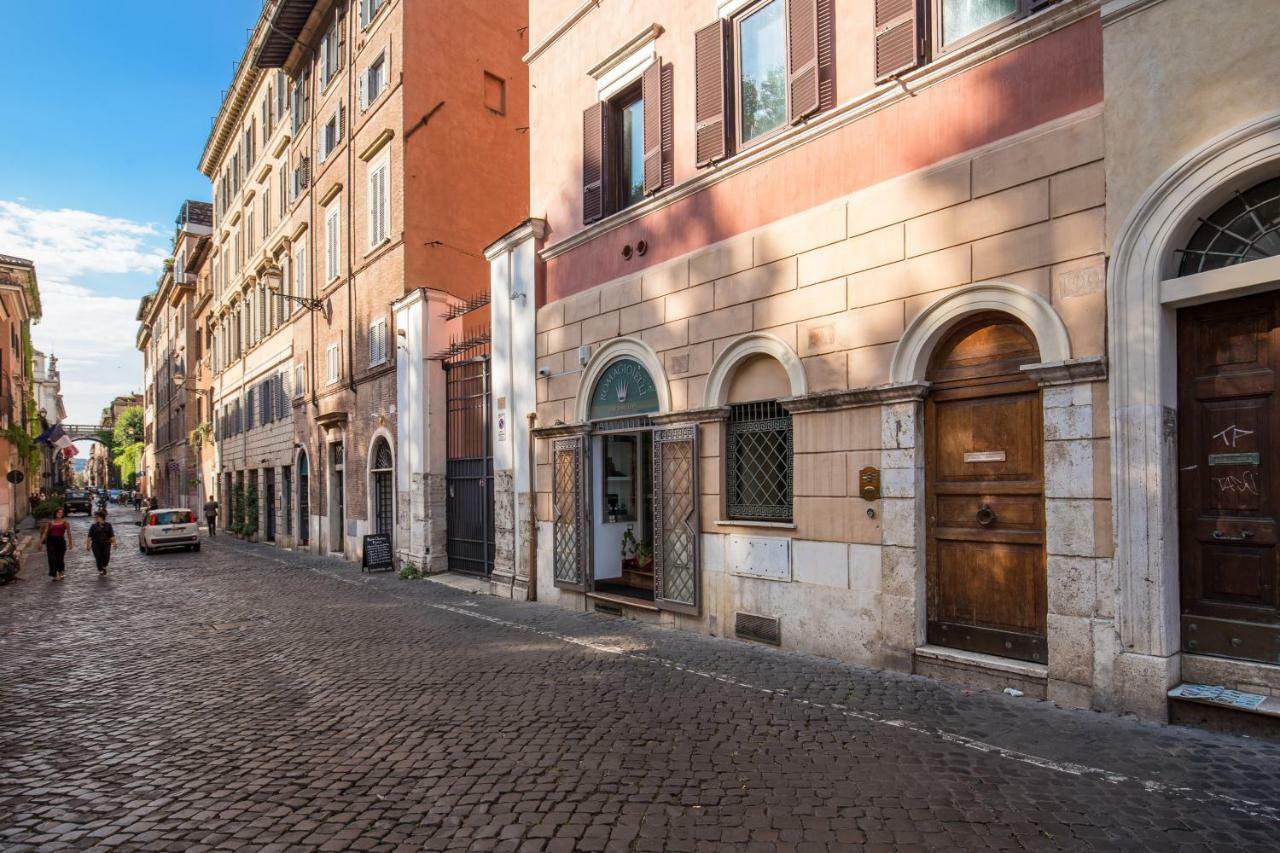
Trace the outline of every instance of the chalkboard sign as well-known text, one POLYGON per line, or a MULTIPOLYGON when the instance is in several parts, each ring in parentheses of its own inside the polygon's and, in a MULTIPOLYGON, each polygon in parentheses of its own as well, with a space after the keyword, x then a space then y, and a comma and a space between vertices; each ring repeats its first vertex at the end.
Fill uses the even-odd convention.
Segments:
POLYGON ((363 542, 362 571, 389 571, 394 569, 391 539, 387 534, 377 534, 373 535, 364 535, 363 542))

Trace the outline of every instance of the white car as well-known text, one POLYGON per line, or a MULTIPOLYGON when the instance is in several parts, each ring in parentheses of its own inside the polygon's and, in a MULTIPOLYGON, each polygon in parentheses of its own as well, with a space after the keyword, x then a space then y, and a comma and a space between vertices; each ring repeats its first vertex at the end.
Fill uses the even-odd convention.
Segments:
POLYGON ((197 517, 191 510, 183 508, 170 508, 149 510, 145 512, 141 521, 137 522, 141 529, 138 536, 139 550, 146 554, 151 554, 158 550, 172 548, 183 548, 187 550, 200 551, 200 546, 197 517))

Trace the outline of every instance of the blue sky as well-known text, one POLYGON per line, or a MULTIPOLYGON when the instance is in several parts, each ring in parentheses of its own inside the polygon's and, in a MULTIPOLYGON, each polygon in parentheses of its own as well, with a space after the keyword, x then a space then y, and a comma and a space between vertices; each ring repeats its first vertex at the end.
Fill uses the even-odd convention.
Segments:
POLYGON ((59 355, 70 422, 94 420, 113 395, 142 388, 141 356, 132 349, 137 299, 153 287, 169 247, 174 216, 185 197, 209 200, 210 187, 195 166, 262 0, 117 0, 108 4, 91 0, 0 1, 0 24, 6 55, 0 66, 0 114, 6 130, 0 134, 0 252, 36 260, 46 315, 33 331, 37 348, 59 355))

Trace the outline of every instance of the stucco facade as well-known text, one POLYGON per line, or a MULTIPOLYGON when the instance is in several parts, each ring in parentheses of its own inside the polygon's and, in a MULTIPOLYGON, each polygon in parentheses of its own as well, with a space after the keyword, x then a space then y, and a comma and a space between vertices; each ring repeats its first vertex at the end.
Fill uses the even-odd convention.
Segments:
MULTIPOLYGON (((708 3, 624 4, 597 10, 566 2, 534 14, 530 55, 533 125, 531 210, 546 214, 490 247, 495 326, 495 398, 508 406, 495 412, 499 502, 513 509, 497 572, 520 594, 530 574, 525 415, 535 413, 536 595, 566 607, 608 611, 720 636, 745 635, 751 618, 762 617, 783 647, 989 686, 1011 686, 1073 706, 1116 707, 1116 584, 1112 567, 1105 277, 1106 252, 1101 30, 1097 4, 1066 1, 998 28, 954 51, 939 51, 890 82, 875 84, 872 9, 854 4, 818 5, 834 30, 834 101, 759 144, 741 145, 708 168, 697 166, 694 33, 724 15, 728 34, 757 6, 708 3), (1042 624, 1038 661, 932 642, 930 477, 928 420, 938 348, 967 324, 993 316, 1027 331, 1037 355, 1018 372, 1044 430, 1026 438, 1044 464, 1039 502, 1042 624), (667 476, 666 438, 697 448, 696 472, 654 489, 696 487, 696 594, 664 604, 661 576, 681 554, 668 550, 647 600, 615 595, 618 576, 598 572, 615 549, 603 513, 602 442, 623 427, 646 449, 652 433, 655 481, 667 476), (671 168, 643 200, 584 223, 583 110, 611 96, 616 56, 635 57, 636 74, 658 62, 670 84, 671 168), (790 505, 780 521, 743 521, 731 508, 727 447, 736 405, 772 400, 790 426, 790 505), (637 364, 654 385, 652 408, 627 424, 599 420, 600 383, 622 362, 637 364), (587 579, 560 569, 577 542, 587 579), (576 501, 561 490, 566 470, 587 486, 576 501), (879 492, 867 500, 860 477, 869 468, 879 475, 879 492)), ((661 552, 672 528, 657 508, 652 550, 661 552)))
MULTIPOLYGON (((1103 4, 1106 105, 1109 359, 1113 376, 1110 399, 1119 598, 1120 650, 1117 665, 1128 706, 1159 719, 1166 713, 1165 691, 1182 682, 1214 684, 1264 695, 1280 693, 1280 659, 1248 651, 1247 622, 1231 624, 1231 646, 1213 650, 1195 631, 1204 602, 1195 597, 1189 557, 1197 548, 1184 523, 1199 508, 1188 502, 1187 486, 1198 461, 1185 441, 1190 428, 1185 381, 1178 378, 1180 321, 1239 303, 1240 298, 1273 290, 1280 276, 1273 259, 1250 254, 1243 261, 1191 274, 1181 265, 1197 229, 1223 205, 1280 174, 1276 127, 1280 124, 1280 94, 1274 85, 1277 69, 1275 5, 1263 0, 1214 5, 1176 0, 1112 0, 1103 4)), ((1276 615, 1259 601, 1251 619, 1275 632, 1276 615)), ((1230 520, 1219 521, 1213 537, 1252 536, 1232 530, 1230 520)), ((1245 602, 1248 582, 1235 575, 1233 595, 1245 602)), ((1274 590, 1273 569, 1262 568, 1259 577, 1274 590)))

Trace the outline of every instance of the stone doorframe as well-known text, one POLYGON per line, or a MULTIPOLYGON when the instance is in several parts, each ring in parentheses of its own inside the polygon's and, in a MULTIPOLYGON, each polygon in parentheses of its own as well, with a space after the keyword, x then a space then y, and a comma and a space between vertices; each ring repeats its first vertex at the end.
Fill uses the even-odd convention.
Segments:
POLYGON ((1179 577, 1177 513, 1176 424, 1177 401, 1175 308, 1258 292, 1280 282, 1280 258, 1270 258, 1176 279, 1176 254, 1199 224, 1196 217, 1213 211, 1235 192, 1280 172, 1280 112, 1253 120, 1213 140, 1184 158, 1151 186, 1127 217, 1113 249, 1107 289, 1109 357, 1113 372, 1110 388, 1112 459, 1120 652, 1115 672, 1120 707, 1154 719, 1166 719, 1166 691, 1180 679, 1179 577))
MULTIPOLYGON (((930 387, 925 378, 934 347, 962 320, 979 313, 999 312, 1023 322, 1035 336, 1043 361, 1022 367, 1041 387, 1043 413, 1046 573, 1049 590, 1066 583, 1066 574, 1080 570, 1080 561, 1097 561, 1094 520, 1092 383, 1105 379, 1105 365, 1100 357, 1072 359, 1066 326, 1050 303, 1034 292, 1012 284, 993 282, 967 286, 937 301, 912 322, 897 346, 891 365, 892 383, 873 390, 864 404, 881 404, 882 454, 882 530, 881 605, 885 666, 911 672, 917 650, 926 644, 927 609, 924 422, 924 400, 930 387)), ((1050 594, 1047 668, 1028 663, 1024 669, 1045 686, 1046 695, 1065 704, 1088 706, 1096 689, 1094 620, 1064 607, 1050 594)))

